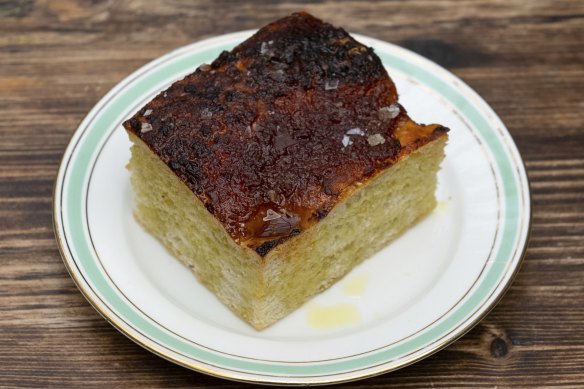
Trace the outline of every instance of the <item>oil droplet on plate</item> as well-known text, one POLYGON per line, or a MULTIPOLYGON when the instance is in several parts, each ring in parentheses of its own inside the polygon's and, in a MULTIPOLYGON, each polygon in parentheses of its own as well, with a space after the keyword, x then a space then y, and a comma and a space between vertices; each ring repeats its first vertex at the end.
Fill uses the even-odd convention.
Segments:
POLYGON ((369 274, 361 274, 347 281, 342 284, 342 290, 345 294, 349 296, 358 297, 362 296, 364 292, 368 285, 369 278, 369 274))
POLYGON ((330 306, 322 306, 315 304, 311 304, 307 306, 308 315, 307 317, 309 326, 318 329, 332 329, 342 327, 350 324, 354 324, 360 322, 360 315, 358 310, 353 304, 341 303, 330 306))
POLYGON ((439 213, 444 213, 448 208, 449 204, 448 200, 440 200, 442 201, 438 201, 436 206, 434 212, 439 213))

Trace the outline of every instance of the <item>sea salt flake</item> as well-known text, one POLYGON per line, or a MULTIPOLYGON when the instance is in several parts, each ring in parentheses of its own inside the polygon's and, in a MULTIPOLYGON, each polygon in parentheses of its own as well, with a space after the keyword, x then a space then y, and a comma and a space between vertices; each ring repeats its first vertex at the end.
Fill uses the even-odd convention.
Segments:
POLYGON ((268 49, 268 44, 266 42, 262 42, 262 44, 260 48, 260 54, 262 55, 267 54, 270 49, 268 49))
POLYGON ((365 133, 362 129, 358 128, 352 128, 345 133, 348 135, 357 135, 364 136, 365 134, 365 133))
POLYGON ((370 146, 374 146, 385 143, 385 139, 382 134, 377 133, 376 134, 370 135, 367 139, 370 146))
POLYGON ((329 79, 331 80, 326 80, 325 85, 325 90, 333 90, 337 89, 339 84, 339 80, 335 79, 329 79))
POLYGON ((261 220, 265 221, 269 221, 281 218, 282 216, 278 213, 272 210, 273 209, 268 209, 267 211, 267 215, 261 220))
POLYGON ((143 115, 145 117, 149 116, 153 111, 151 110, 153 109, 149 109, 145 111, 143 115))
POLYGON ((379 115, 380 119, 385 120, 391 120, 395 118, 399 115, 400 111, 400 109, 399 105, 395 104, 391 104, 391 105, 384 107, 380 108, 379 113, 379 115))
POLYGON ((343 148, 345 148, 353 143, 353 142, 348 135, 344 135, 342 140, 343 148))
POLYGON ((141 133, 146 133, 153 130, 153 128, 151 124, 146 122, 142 122, 144 123, 141 123, 141 133))

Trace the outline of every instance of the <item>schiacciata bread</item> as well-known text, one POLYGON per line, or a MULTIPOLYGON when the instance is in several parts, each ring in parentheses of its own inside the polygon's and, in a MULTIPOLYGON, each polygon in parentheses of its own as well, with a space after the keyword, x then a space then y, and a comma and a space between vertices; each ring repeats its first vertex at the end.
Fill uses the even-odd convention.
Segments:
POLYGON ((268 327, 329 286, 432 211, 435 206, 436 176, 443 157, 449 129, 437 124, 423 125, 413 122, 398 101, 397 89, 374 51, 356 41, 349 34, 306 13, 296 13, 268 25, 229 52, 224 52, 214 61, 199 68, 158 95, 123 124, 133 144, 130 165, 136 219, 174 255, 192 269, 196 277, 237 315, 258 329, 268 327))

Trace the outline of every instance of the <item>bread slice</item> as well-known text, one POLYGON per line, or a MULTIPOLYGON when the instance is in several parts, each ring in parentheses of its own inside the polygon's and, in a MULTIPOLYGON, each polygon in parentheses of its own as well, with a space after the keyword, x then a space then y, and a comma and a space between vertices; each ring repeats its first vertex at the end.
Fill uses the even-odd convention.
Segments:
POLYGON ((443 158, 448 129, 438 125, 417 125, 398 102, 395 87, 373 50, 362 45, 345 32, 302 12, 269 24, 239 46, 171 86, 123 124, 133 143, 130 167, 136 219, 173 254, 192 269, 197 278, 237 315, 259 330, 278 321, 351 270, 356 265, 385 246, 435 207, 436 174, 443 158))

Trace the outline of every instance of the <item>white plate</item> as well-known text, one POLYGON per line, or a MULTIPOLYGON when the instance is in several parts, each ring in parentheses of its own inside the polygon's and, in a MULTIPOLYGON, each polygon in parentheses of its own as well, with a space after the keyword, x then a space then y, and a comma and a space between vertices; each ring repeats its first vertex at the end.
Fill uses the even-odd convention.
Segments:
POLYGON ((135 342, 170 360, 199 371, 226 378, 263 383, 302 384, 336 382, 357 379, 393 370, 414 362, 454 341, 479 321, 500 298, 519 267, 526 244, 530 222, 529 189, 522 161, 507 130, 489 106, 459 79, 437 65, 405 49, 364 36, 355 36, 364 43, 374 47, 398 87, 401 102, 417 122, 438 122, 452 129, 437 193, 439 204, 435 212, 378 254, 369 259, 328 290, 270 328, 257 332, 232 314, 153 238, 142 230, 132 217, 132 199, 126 166, 130 144, 120 123, 172 82, 193 71, 199 64, 212 61, 218 54, 250 36, 251 30, 206 40, 172 52, 142 67, 111 90, 91 111, 76 131, 65 153, 54 190, 54 224, 64 262, 81 291, 103 316, 135 342))

